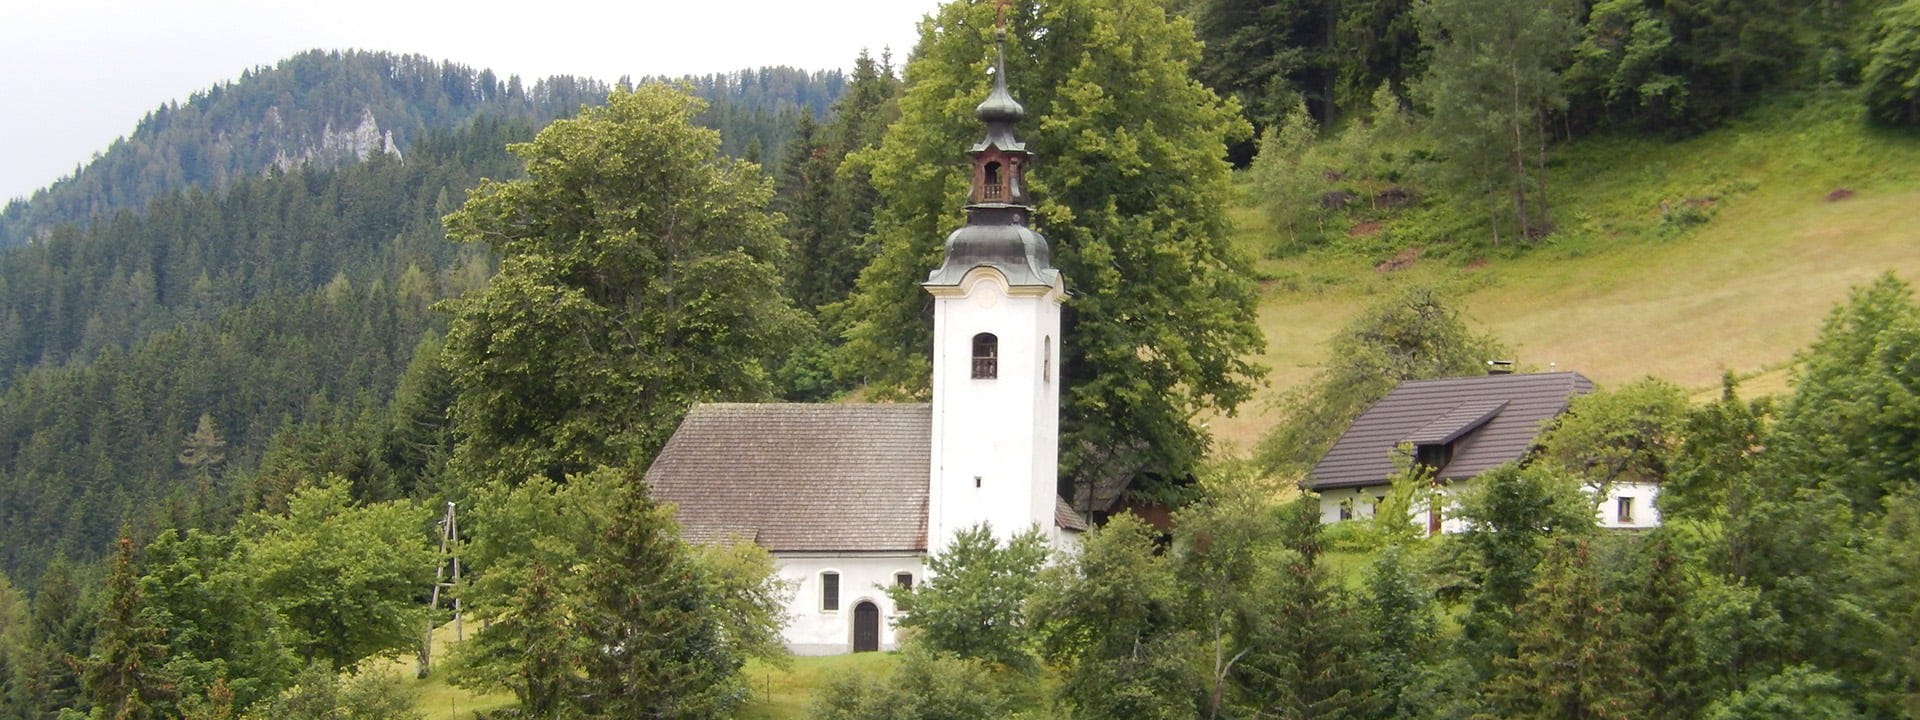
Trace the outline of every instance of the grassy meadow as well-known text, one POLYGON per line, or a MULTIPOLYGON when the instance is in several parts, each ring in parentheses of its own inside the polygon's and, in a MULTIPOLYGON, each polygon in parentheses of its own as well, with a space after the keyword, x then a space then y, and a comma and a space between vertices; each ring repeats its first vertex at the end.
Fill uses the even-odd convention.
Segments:
MULTIPOLYGON (((865 653, 856 655, 792 658, 783 668, 751 660, 743 671, 752 695, 736 716, 741 720, 801 720, 810 716, 809 707, 813 697, 837 677, 847 674, 874 674, 888 672, 897 657, 894 653, 865 653)), ((400 678, 403 686, 416 696, 415 707, 425 720, 471 720, 477 713, 513 707, 516 699, 508 692, 475 693, 449 684, 443 661, 454 637, 451 624, 436 629, 434 639, 436 658, 434 670, 424 679, 416 679, 416 659, 410 656, 395 659, 373 667, 369 671, 391 673, 400 678)))
MULTIPOLYGON (((1264 257, 1275 241, 1262 212, 1245 200, 1232 213, 1263 280, 1260 319, 1269 347, 1257 360, 1269 368, 1268 386, 1236 416, 1211 420, 1223 453, 1246 453, 1270 424, 1279 394, 1304 382, 1325 362, 1324 342, 1376 294, 1410 282, 1451 287, 1472 328, 1498 336, 1528 370, 1576 370, 1607 387, 1653 374, 1711 398, 1724 371, 1737 373, 1749 395, 1784 391, 1792 354, 1812 340, 1825 316, 1851 289, 1889 271, 1910 282, 1920 281, 1920 138, 1870 130, 1845 103, 1813 100, 1770 107, 1726 128, 1680 142, 1601 137, 1559 149, 1549 175, 1558 231, 1524 253, 1507 246, 1471 254, 1428 248, 1406 269, 1385 272, 1374 268, 1409 247, 1386 247, 1380 255, 1329 249, 1281 259, 1264 257)), ((1397 224, 1432 223, 1433 215, 1410 211, 1378 232, 1394 234, 1397 224)))

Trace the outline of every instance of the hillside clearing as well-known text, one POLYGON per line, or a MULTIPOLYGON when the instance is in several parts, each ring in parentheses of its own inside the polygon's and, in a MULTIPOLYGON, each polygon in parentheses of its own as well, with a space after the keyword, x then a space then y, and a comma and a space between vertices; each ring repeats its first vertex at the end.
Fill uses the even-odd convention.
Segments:
MULTIPOLYGON (((1524 368, 1578 370, 1606 387, 1653 374, 1710 397, 1726 370, 1743 377, 1749 395, 1785 390, 1792 354, 1812 340, 1825 316, 1852 288, 1890 271, 1909 281, 1920 280, 1920 139, 1876 131, 1825 103, 1770 108, 1734 125, 1681 142, 1611 138, 1585 140, 1558 152, 1555 203, 1562 230, 1542 246, 1512 258, 1425 257, 1406 269, 1382 273, 1374 268, 1382 259, 1327 252, 1256 263, 1264 278, 1260 321, 1269 345, 1258 361, 1270 368, 1269 385, 1235 417, 1212 420, 1222 454, 1247 453, 1274 419, 1276 398, 1307 380, 1324 361, 1324 343, 1375 294, 1404 283, 1431 283, 1454 289, 1471 326, 1491 332, 1512 349, 1524 368), (1675 228, 1662 218, 1676 206, 1696 208, 1703 217, 1689 227, 1675 228)), ((1256 256, 1275 241, 1259 209, 1239 206, 1233 213, 1243 245, 1256 256)))

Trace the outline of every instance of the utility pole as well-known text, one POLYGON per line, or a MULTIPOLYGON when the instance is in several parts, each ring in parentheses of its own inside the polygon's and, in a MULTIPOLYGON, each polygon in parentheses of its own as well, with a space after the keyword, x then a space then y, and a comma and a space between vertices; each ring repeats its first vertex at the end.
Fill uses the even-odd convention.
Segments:
POLYGON ((442 520, 438 524, 440 531, 440 544, 434 584, 431 589, 426 627, 418 654, 417 678, 426 678, 431 668, 431 651, 436 614, 439 610, 443 591, 449 595, 456 642, 465 640, 461 618, 461 601, 457 594, 452 592, 461 579, 461 568, 458 553, 459 535, 456 510, 454 502, 447 502, 442 520))

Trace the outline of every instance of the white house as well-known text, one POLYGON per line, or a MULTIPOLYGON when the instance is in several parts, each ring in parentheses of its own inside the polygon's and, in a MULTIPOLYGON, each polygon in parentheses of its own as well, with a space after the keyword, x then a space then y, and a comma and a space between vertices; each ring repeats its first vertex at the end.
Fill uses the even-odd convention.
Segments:
MULTIPOLYGON (((1306 486, 1319 494, 1323 523, 1371 516, 1390 491, 1389 479, 1398 471, 1397 461, 1426 465, 1442 485, 1439 496, 1493 467, 1527 458, 1548 425, 1567 409, 1573 397, 1594 391, 1594 383, 1577 372, 1502 374, 1404 382, 1363 412, 1310 472, 1306 486)), ((1628 529, 1656 527, 1660 522, 1654 503, 1659 487, 1653 483, 1621 482, 1608 489, 1608 497, 1599 500, 1595 519, 1602 527, 1628 529)), ((1416 507, 1415 514, 1426 517, 1428 532, 1457 532, 1466 529, 1462 521, 1430 507, 1416 507)))
POLYGON ((773 553, 780 575, 794 584, 785 639, 796 654, 826 654, 896 647, 888 586, 923 580, 922 556, 939 550, 960 530, 986 523, 1002 538, 1042 527, 1057 546, 1069 543, 1087 524, 1057 493, 1060 311, 1067 294, 1045 238, 1028 226, 1032 206, 1024 175, 1031 156, 1012 131, 1025 112, 1007 91, 1002 58, 990 96, 975 109, 986 136, 971 148, 973 174, 965 224, 947 236, 945 258, 923 284, 935 303, 931 404, 702 404, 693 408, 645 475, 657 500, 672 505, 689 541, 719 542, 731 537, 754 541, 773 553))

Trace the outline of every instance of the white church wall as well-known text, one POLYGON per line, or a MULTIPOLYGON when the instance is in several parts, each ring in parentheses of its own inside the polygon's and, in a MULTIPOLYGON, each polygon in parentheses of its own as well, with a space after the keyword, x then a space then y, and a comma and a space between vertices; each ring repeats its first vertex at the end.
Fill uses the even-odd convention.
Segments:
POLYGON ((898 573, 911 573, 916 584, 925 578, 921 558, 913 554, 855 556, 833 556, 776 554, 777 574, 793 586, 787 604, 789 619, 783 636, 789 649, 797 655, 830 655, 852 652, 855 608, 861 602, 872 602, 879 611, 879 644, 881 650, 894 650, 898 644, 894 622, 899 617, 896 606, 883 589, 894 584, 898 573), (839 573, 838 609, 826 610, 822 608, 823 573, 839 573))

